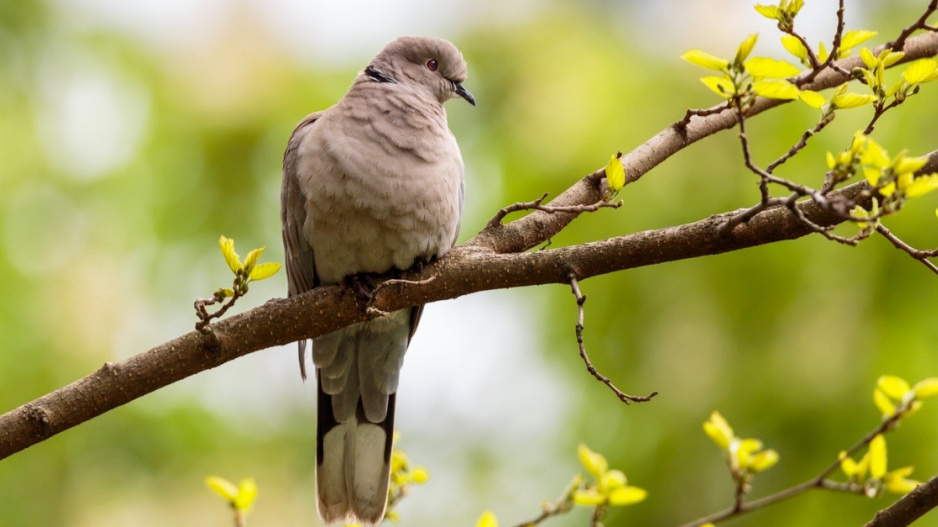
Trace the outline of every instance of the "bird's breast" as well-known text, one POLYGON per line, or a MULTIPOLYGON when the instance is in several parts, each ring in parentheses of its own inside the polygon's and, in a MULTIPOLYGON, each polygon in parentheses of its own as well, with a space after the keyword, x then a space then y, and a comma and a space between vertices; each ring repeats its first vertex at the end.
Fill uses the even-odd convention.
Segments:
MULTIPOLYGON (((301 147, 300 162, 314 164, 301 172, 310 175, 306 207, 308 218, 304 233, 313 249, 317 275, 325 283, 336 282, 348 275, 364 272, 382 273, 394 268, 407 269, 418 259, 426 260, 446 253, 454 242, 458 230, 463 166, 458 147, 449 130, 417 129, 410 131, 383 119, 375 119, 365 123, 364 127, 323 136, 314 134, 301 147)), ((346 124, 358 122, 351 119, 346 124)))

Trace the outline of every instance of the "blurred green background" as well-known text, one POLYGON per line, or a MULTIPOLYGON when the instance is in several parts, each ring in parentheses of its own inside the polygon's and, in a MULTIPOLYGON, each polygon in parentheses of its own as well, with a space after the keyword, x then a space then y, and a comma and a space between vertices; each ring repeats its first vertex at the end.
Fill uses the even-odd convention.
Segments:
MULTIPOLYGON (((677 58, 691 46, 729 57, 747 33, 760 32, 756 53, 782 57, 776 29, 744 1, 640 2, 533 0, 295 2, 248 0, 0 0, 0 412, 12 409, 95 370, 193 329, 192 299, 206 296, 229 279, 215 242, 220 234, 235 238, 241 251, 266 244, 269 260, 282 261, 279 212, 280 155, 295 122, 341 97, 354 76, 385 43, 402 34, 434 34, 455 41, 467 58, 478 109, 456 101, 448 105, 451 126, 463 149, 469 182, 462 238, 469 238, 503 205, 561 191, 619 150, 628 151, 682 116, 687 107, 708 107, 717 101, 696 79, 705 73, 677 58)), ((729 506, 733 488, 720 455, 700 429, 712 410, 719 409, 742 436, 758 437, 781 454, 781 463, 756 479, 755 497, 810 478, 879 421, 870 397, 877 376, 889 373, 916 380, 937 374, 936 277, 877 237, 853 249, 812 237, 736 253, 633 270, 586 281, 586 341, 595 364, 629 393, 661 392, 652 403, 626 407, 584 371, 574 341, 575 305, 567 287, 556 286, 484 293, 430 306, 408 356, 397 410, 403 448, 434 477, 399 506, 404 526, 469 525, 488 507, 508 526, 538 515, 541 500, 556 498, 577 469, 576 445, 584 441, 651 494, 645 502, 611 514, 606 525, 675 525, 729 506)), ((266 350, 175 384, 0 462, 0 526, 231 525, 230 511, 202 483, 206 475, 256 478, 261 493, 249 526, 317 525, 314 492, 314 394, 299 380, 293 346, 266 350)), ((694 221, 707 215, 750 205, 757 199, 756 180, 743 168, 735 133, 724 133, 688 148, 624 191, 625 207, 583 217, 554 240, 554 247, 694 221)), ((858 525, 891 501, 817 492, 737 520, 732 525, 858 525)), ((938 86, 931 86, 879 123, 875 138, 892 152, 925 153, 935 148, 938 86)), ((938 473, 938 404, 931 403, 889 438, 891 467, 914 464, 920 480, 938 473)), ((817 117, 805 105, 789 105, 750 121, 756 160, 765 163, 786 150, 817 117)), ((780 174, 806 182, 819 181, 826 151, 842 149, 868 113, 845 113, 780 174)), ((925 2, 848 2, 848 27, 880 30, 880 44, 917 16, 925 2)), ((935 196, 916 201, 888 226, 921 247, 935 246, 935 196)), ((836 1, 809 2, 797 22, 813 43, 830 37, 836 1)), ((252 288, 241 310, 286 294, 282 273, 252 288)), ((578 511, 547 525, 584 525, 587 511, 578 511)), ((919 523, 938 526, 938 512, 919 523)))

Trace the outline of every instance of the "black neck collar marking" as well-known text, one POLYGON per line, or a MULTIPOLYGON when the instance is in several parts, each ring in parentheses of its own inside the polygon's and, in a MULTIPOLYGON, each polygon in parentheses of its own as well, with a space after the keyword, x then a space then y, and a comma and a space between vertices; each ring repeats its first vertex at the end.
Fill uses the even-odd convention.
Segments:
POLYGON ((395 83, 396 81, 371 65, 367 66, 363 72, 371 79, 377 82, 386 83, 395 83))

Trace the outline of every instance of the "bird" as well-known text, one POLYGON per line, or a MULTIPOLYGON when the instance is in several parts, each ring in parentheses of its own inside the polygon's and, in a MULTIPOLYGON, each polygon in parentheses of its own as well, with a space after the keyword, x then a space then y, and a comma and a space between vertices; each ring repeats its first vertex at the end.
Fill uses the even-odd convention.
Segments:
MULTIPOLYGON (((464 85, 468 67, 460 51, 449 41, 431 37, 400 37, 383 48, 355 78, 347 93, 334 106, 301 119, 288 141, 282 165, 281 218, 289 296, 297 295, 323 284, 347 284, 359 277, 405 270, 444 256, 456 244, 465 195, 464 165, 459 147, 448 125, 444 102, 458 97, 475 106, 477 101, 464 85)), ((396 395, 404 356, 424 309, 416 305, 312 339, 312 354, 317 390, 316 480, 318 513, 326 523, 344 521, 374 526, 383 519, 387 504, 396 395)), ((300 371, 306 380, 305 341, 299 342, 300 371)))

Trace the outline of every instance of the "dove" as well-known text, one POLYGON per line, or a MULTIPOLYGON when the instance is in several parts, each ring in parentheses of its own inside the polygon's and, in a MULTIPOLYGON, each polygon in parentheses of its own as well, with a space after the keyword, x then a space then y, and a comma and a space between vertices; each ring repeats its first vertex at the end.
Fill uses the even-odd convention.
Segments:
MULTIPOLYGON (((346 95, 333 106, 302 119, 291 135, 284 153, 281 194, 281 217, 289 296, 300 294, 322 284, 352 284, 357 278, 407 269, 445 255, 457 241, 464 198, 464 166, 459 147, 448 125, 444 102, 459 97, 475 106, 475 98, 464 86, 468 66, 458 49, 447 40, 425 37, 402 37, 388 44, 355 78, 346 95)), ((422 305, 349 326, 313 339, 312 354, 317 390, 317 425, 316 470, 318 512, 326 523, 343 521, 374 525, 382 520, 387 504, 395 404, 403 358, 422 314, 422 305)), ((306 379, 305 344, 299 342, 300 372, 306 379)))

